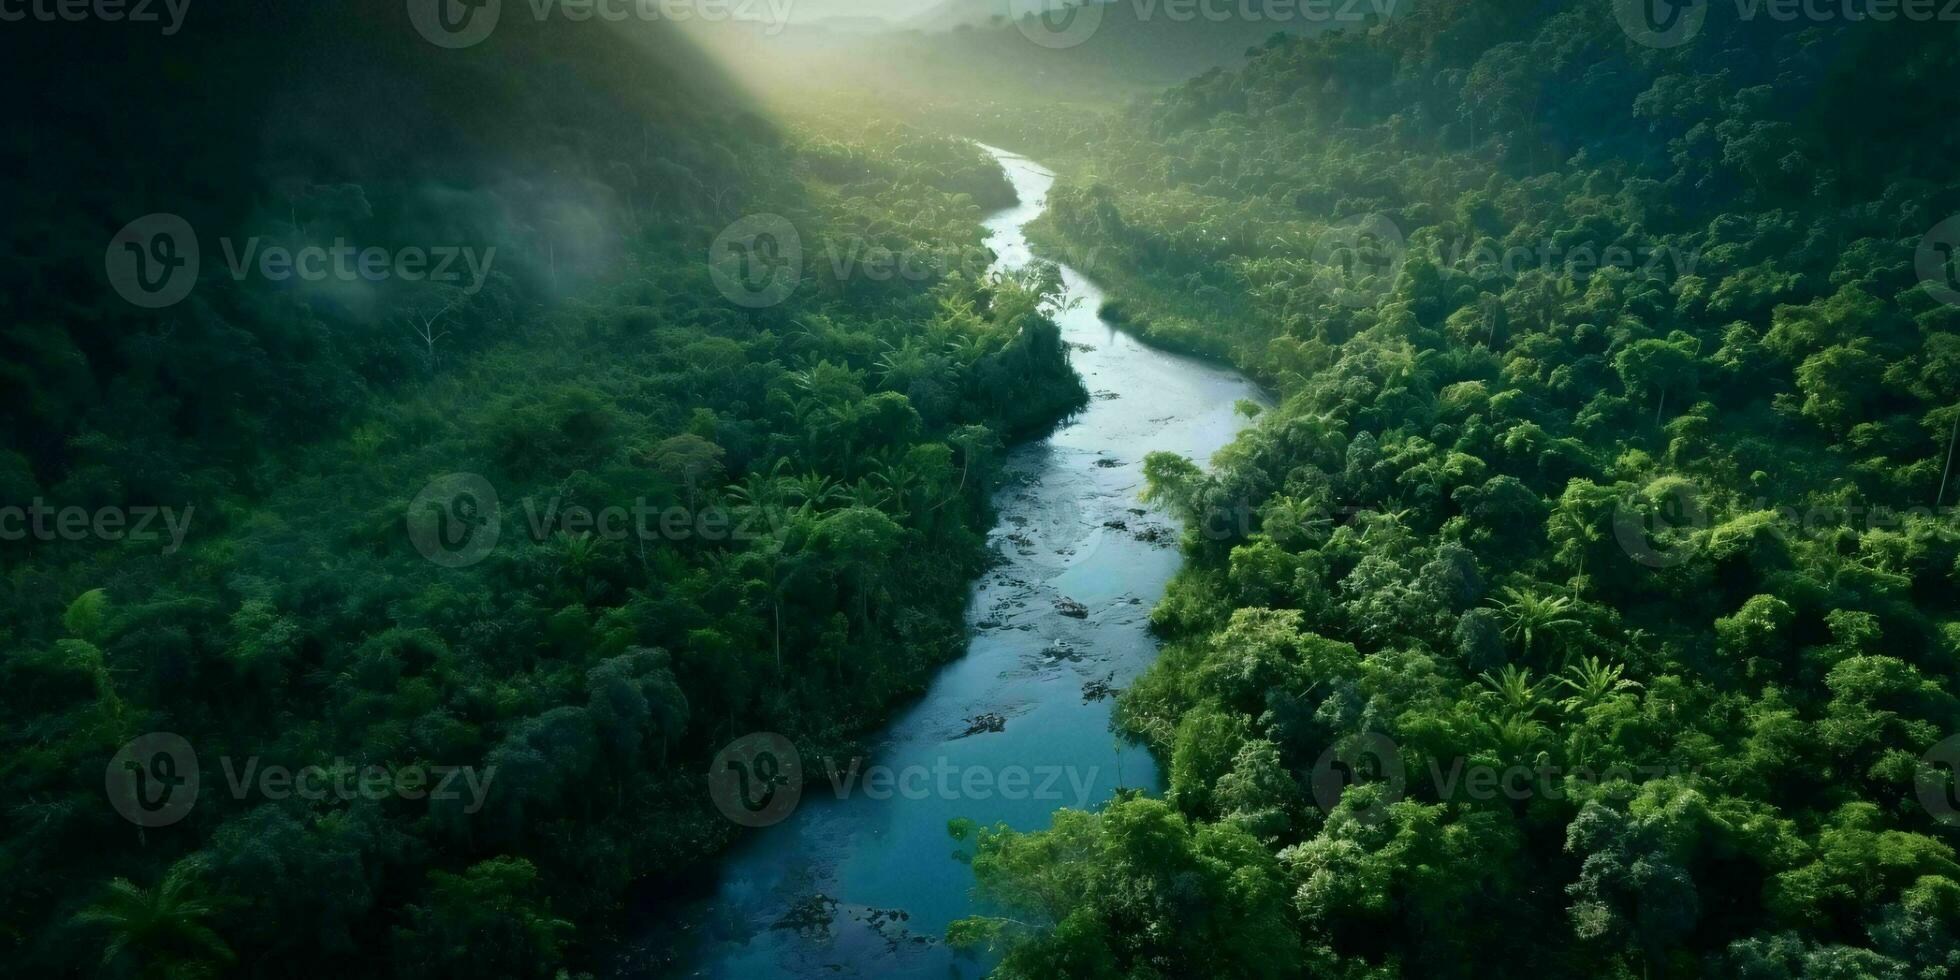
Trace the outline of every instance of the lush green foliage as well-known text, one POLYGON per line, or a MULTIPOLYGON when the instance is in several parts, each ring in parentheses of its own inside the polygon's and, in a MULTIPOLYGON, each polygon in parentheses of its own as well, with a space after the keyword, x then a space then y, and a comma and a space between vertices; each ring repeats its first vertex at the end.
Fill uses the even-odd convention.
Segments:
POLYGON ((507 20, 493 42, 465 52, 437 51, 379 2, 276 12, 213 8, 175 44, 53 43, 28 65, 77 98, 36 109, 36 143, 10 146, 8 248, 0 494, 8 505, 168 506, 192 512, 185 548, 35 539, 0 543, 0 782, 8 798, 0 860, 0 959, 27 973, 201 977, 235 968, 291 975, 541 976, 589 962, 631 880, 695 865, 732 838, 700 779, 718 745, 756 728, 836 751, 962 646, 964 584, 981 566, 994 454, 1084 401, 1052 322, 1053 275, 987 282, 952 265, 889 278, 832 263, 827 248, 889 254, 979 252, 981 213, 1012 198, 998 167, 971 145, 887 126, 821 121, 821 135, 763 120, 666 36, 507 20), (498 246, 504 259, 481 292, 358 282, 304 288, 217 272, 218 238, 498 246), (87 273, 122 222, 156 209, 184 212, 205 241, 207 273, 188 301, 158 312, 127 306, 87 273), (496 766, 481 807, 400 797, 271 800, 227 782, 253 762, 260 767, 496 766), (150 730, 185 735, 203 763, 203 793, 182 822, 140 831, 103 799, 103 769, 120 744, 150 730), (738 216, 780 213, 805 239, 804 282, 785 304, 750 310, 725 301, 710 280, 709 241, 738 216), (478 565, 438 568, 413 548, 404 517, 418 489, 454 471, 484 475, 503 502, 502 542, 478 565), (574 507, 683 512, 679 531, 618 539, 572 522, 574 507), (153 154, 93 153, 91 143, 118 131, 153 154), (410 328, 434 317, 446 337, 433 344, 410 328))
POLYGON ((1960 201, 1951 173, 1956 25, 1744 21, 1717 3, 1693 43, 1664 51, 1631 43, 1606 4, 1516 5, 1441 1, 1366 33, 1273 43, 1243 71, 1214 73, 1067 137, 1068 124, 1028 125, 1029 136, 1079 148, 1049 219, 1048 239, 1125 295, 1116 313, 1157 340, 1229 356, 1278 387, 1284 402, 1203 471, 1175 457, 1150 461, 1151 490, 1219 534, 1187 534, 1190 565, 1155 614, 1170 646, 1155 668, 1121 697, 1120 724, 1159 751, 1169 775, 1167 800, 1130 799, 1032 836, 983 831, 973 858, 984 891, 1009 917, 963 922, 959 937, 1005 945, 1004 977, 1354 976, 1949 976, 1960 969, 1960 872, 1950 831, 1916 792, 1952 775, 1921 756, 1960 727, 1960 549, 1947 464, 1960 401, 1960 315, 1914 275, 1914 248, 1960 201), (1389 222, 1408 251, 1343 237, 1367 214, 1389 222), (1360 774, 1336 805, 1311 779, 1338 758, 1360 774), (1514 794, 1451 773, 1529 773, 1514 794))

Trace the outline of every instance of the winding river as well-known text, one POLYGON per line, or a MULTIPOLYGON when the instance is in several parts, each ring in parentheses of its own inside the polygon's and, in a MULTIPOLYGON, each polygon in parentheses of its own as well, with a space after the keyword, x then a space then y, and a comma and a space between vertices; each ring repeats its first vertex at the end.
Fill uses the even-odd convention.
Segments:
MULTIPOLYGON (((871 741, 872 750, 846 791, 827 778, 823 760, 803 761, 816 774, 787 820, 750 834, 721 864, 706 897, 671 908, 672 933, 653 940, 683 965, 674 975, 717 978, 980 977, 991 964, 944 946, 946 925, 975 911, 970 870, 955 859, 947 822, 958 817, 1023 829, 1043 828, 1058 807, 1094 808, 1123 786, 1161 791, 1158 768, 1142 748, 1118 741, 1109 730, 1112 697, 1157 655, 1147 616, 1181 561, 1171 518, 1139 502, 1144 454, 1165 449, 1203 460, 1231 440, 1244 423, 1233 408, 1240 398, 1267 403, 1259 388, 1229 369, 1147 347, 1096 317, 1103 293, 1066 265, 1062 276, 1077 304, 1057 318, 1092 401, 1049 437, 1011 449, 990 542, 1004 559, 975 583, 969 606, 970 651, 937 675, 925 694, 871 741)), ((1032 260, 1021 226, 1041 213, 1053 175, 1028 159, 988 146, 1014 185, 1021 202, 988 218, 989 244, 1009 269, 1032 260)))

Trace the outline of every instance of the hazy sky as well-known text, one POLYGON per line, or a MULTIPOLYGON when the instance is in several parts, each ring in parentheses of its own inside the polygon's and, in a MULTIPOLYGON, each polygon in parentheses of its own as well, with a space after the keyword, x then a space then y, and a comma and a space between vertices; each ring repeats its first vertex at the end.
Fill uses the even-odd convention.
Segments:
MULTIPOLYGON (((893 21, 904 21, 947 4, 949 0, 791 0, 791 20, 805 22, 834 17, 877 17, 893 21)), ((983 10, 1006 7, 1006 0, 950 0, 950 2, 983 10)))

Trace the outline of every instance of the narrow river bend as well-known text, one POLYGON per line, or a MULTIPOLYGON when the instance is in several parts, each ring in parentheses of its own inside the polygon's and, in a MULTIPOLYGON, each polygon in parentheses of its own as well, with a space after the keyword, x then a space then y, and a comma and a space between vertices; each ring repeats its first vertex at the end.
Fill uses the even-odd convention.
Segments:
MULTIPOLYGON (((672 948, 679 935, 679 976, 724 978, 978 977, 990 964, 945 948, 947 923, 974 912, 971 870, 954 859, 947 821, 958 817, 1028 829, 1045 827, 1058 807, 1094 808, 1121 786, 1160 791, 1159 773, 1150 755, 1110 734, 1111 690, 1126 686, 1157 654, 1146 619, 1180 562, 1172 519, 1138 501, 1145 453, 1165 449, 1205 461, 1245 424, 1233 409, 1240 398, 1266 403, 1259 389, 1232 370, 1149 348, 1098 320, 1101 291, 1065 265, 1062 278, 1078 304, 1057 318, 1092 398, 1088 406, 1049 437, 1010 450, 991 543, 1003 560, 975 583, 967 615, 971 646, 874 740, 859 783, 840 797, 819 759, 802 762, 815 775, 787 820, 752 834, 722 862, 709 897, 675 909, 676 933, 653 942, 672 948), (872 780, 873 767, 888 767, 890 782, 872 780)), ((1040 214, 1054 176, 1032 161, 992 147, 1022 202, 988 218, 989 244, 1009 269, 1032 260, 1021 225, 1040 214)))

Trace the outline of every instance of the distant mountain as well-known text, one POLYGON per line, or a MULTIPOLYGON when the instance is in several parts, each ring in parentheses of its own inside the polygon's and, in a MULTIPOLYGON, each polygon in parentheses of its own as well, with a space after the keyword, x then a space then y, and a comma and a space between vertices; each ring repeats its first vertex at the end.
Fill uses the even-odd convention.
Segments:
POLYGON ((845 35, 865 35, 881 33, 892 30, 894 26, 893 22, 885 18, 874 16, 836 16, 823 18, 809 23, 807 28, 845 35))
POLYGON ((1236 67, 1275 34, 1310 34, 1333 28, 1364 28, 1365 22, 1312 19, 1304 5, 1204 6, 1157 0, 1126 0, 1066 5, 1056 0, 947 0, 889 25, 871 17, 834 17, 806 23, 714 25, 700 32, 703 45, 723 51, 727 64, 741 64, 750 80, 800 97, 817 88, 860 88, 937 100, 1037 95, 1073 101, 1118 99, 1179 83, 1213 69, 1236 67), (1032 12, 1046 2, 1047 18, 1032 12))
MULTIPOLYGON (((913 16, 900 19, 897 24, 902 28, 930 33, 948 31, 960 26, 982 26, 1013 19, 1015 5, 1008 0, 944 0, 913 16)), ((1030 9, 1032 2, 1019 5, 1022 10, 1030 9)))

